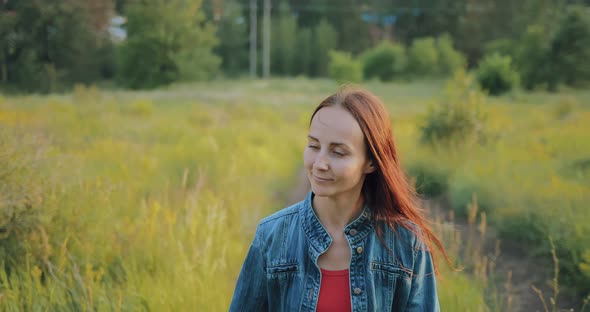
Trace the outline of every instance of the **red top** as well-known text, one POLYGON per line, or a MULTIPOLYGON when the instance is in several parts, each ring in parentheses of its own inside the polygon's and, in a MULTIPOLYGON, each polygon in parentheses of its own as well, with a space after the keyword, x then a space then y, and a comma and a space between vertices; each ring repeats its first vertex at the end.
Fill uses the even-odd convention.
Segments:
POLYGON ((319 312, 342 312, 351 311, 351 299, 349 283, 349 269, 334 271, 330 271, 321 269, 322 274, 320 291, 316 311, 319 312))

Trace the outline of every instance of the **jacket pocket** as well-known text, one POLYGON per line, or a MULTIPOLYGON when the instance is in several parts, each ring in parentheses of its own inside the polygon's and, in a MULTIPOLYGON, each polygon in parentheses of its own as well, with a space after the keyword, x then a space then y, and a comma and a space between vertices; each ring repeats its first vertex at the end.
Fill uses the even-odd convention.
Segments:
POLYGON ((373 261, 371 261, 370 266, 371 271, 376 271, 391 274, 400 277, 409 279, 411 278, 413 274, 411 270, 409 269, 404 268, 400 266, 392 264, 373 261))
POLYGON ((294 263, 290 263, 292 264, 280 264, 267 267, 266 272, 267 272, 267 276, 269 279, 272 278, 283 278, 295 275, 299 272, 299 268, 298 264, 294 263))

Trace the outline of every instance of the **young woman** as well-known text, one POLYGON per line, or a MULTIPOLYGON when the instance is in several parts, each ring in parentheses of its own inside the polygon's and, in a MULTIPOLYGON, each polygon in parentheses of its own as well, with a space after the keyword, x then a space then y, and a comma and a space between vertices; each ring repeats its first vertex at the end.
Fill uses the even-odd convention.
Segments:
POLYGON ((312 114, 303 163, 312 188, 305 200, 265 218, 260 222, 239 276, 229 311, 439 311, 434 265, 430 251, 434 244, 448 260, 442 245, 430 229, 418 204, 416 194, 400 166, 389 117, 382 102, 368 91, 356 88, 345 88, 325 99, 312 114))

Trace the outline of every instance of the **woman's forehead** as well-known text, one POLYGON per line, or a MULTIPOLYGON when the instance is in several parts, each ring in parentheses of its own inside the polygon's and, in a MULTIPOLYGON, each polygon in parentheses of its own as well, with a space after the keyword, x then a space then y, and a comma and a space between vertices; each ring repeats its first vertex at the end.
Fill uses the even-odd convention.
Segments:
POLYGON ((350 144, 363 144, 364 136, 358 123, 350 113, 341 107, 324 107, 316 113, 312 120, 310 128, 310 136, 319 140, 322 141, 326 140, 332 142, 350 144))

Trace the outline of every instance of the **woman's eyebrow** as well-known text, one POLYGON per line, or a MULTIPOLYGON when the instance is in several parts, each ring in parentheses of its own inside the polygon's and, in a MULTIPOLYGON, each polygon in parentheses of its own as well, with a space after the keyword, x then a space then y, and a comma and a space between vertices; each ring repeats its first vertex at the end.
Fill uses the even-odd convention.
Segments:
MULTIPOLYGON (((331 142, 330 144, 331 146, 346 147, 344 148, 348 147, 348 145, 344 143, 338 142, 331 142)), ((308 138, 315 141, 319 142, 319 139, 316 138, 311 135, 308 135, 308 138)))

